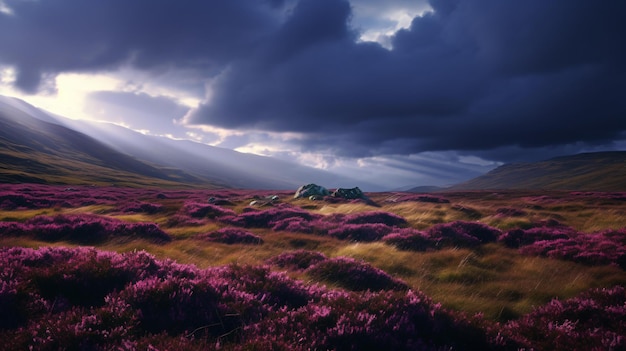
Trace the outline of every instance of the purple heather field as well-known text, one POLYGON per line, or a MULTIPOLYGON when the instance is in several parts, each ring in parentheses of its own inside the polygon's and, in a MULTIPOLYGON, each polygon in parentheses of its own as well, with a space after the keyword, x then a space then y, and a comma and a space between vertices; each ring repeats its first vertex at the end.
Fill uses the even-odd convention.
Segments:
MULTIPOLYGON (((456 205, 446 195, 394 194, 368 201, 322 199, 314 203, 325 205, 361 206, 362 211, 351 213, 324 213, 315 210, 304 200, 293 200, 291 193, 229 190, 176 190, 78 186, 68 187, 27 184, 13 185, 0 184, 0 209, 5 217, 0 223, 0 239, 21 239, 45 244, 34 248, 4 245, 0 250, 0 338, 3 350, 448 350, 626 350, 626 290, 620 285, 592 288, 568 299, 556 299, 519 317, 500 321, 444 307, 406 282, 364 260, 343 256, 331 257, 320 251, 307 249, 287 250, 255 265, 237 263, 203 268, 157 257, 145 251, 117 252, 98 249, 98 245, 115 240, 141 240, 165 248, 179 240, 172 232, 175 228, 210 228, 192 237, 197 245, 225 245, 261 251, 273 235, 285 233, 355 245, 379 243, 403 252, 433 254, 443 250, 479 250, 487 244, 515 251, 522 257, 536 257, 571 262, 584 267, 610 266, 624 271, 626 264, 626 228, 582 232, 553 218, 504 229, 468 219, 481 211, 467 211, 467 204, 456 205), (418 228, 413 221, 386 209, 419 203, 463 208, 467 217, 418 228), (126 220, 127 216, 144 216, 142 220, 126 220), (33 216, 17 216, 34 210, 33 216), (63 241, 67 246, 52 245, 63 241)), ((493 209, 493 220, 525 218, 532 209, 504 206, 493 209)), ((569 193, 568 198, 590 198, 594 201, 624 201, 624 193, 569 193)), ((556 206, 564 200, 544 196, 524 196, 532 206, 556 206)))

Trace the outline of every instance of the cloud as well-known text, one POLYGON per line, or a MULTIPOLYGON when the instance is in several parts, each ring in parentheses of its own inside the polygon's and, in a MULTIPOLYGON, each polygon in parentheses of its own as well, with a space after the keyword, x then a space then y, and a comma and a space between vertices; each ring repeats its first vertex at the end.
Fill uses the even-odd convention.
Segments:
POLYGON ((308 133, 302 144, 311 150, 332 149, 339 154, 353 157, 389 154, 409 154, 427 151, 464 150, 483 150, 511 146, 531 148, 580 143, 587 145, 610 144, 626 127, 626 103, 623 97, 626 90, 626 47, 622 44, 626 23, 619 18, 626 4, 615 2, 599 4, 588 1, 572 1, 566 6, 544 1, 502 2, 496 4, 481 0, 460 2, 447 0, 431 1, 433 12, 414 18, 410 27, 395 34, 391 41, 392 49, 387 50, 376 43, 357 42, 349 29, 350 13, 343 10, 341 1, 310 2, 302 0, 289 20, 268 43, 272 55, 265 51, 233 64, 212 81, 210 99, 187 117, 189 122, 210 124, 228 128, 247 128, 308 133), (291 23, 323 23, 321 13, 334 13, 329 25, 308 28, 287 25, 291 23), (320 11, 298 11, 313 5, 320 11))
MULTIPOLYGON (((626 127, 626 47, 623 42, 626 24, 622 19, 626 3, 619 1, 570 0, 565 4, 541 0, 507 1, 468 0, 392 1, 355 0, 211 1, 193 0, 175 4, 169 1, 75 0, 39 1, 4 0, 0 2, 0 64, 14 67, 16 87, 33 93, 45 87, 53 92, 52 78, 62 72, 119 72, 122 66, 155 77, 149 81, 205 99, 185 115, 187 125, 239 132, 219 139, 226 145, 244 148, 260 139, 256 135, 290 133, 300 136, 289 140, 294 152, 373 160, 407 157, 408 162, 426 162, 413 156, 435 151, 468 157, 474 155, 486 160, 508 161, 555 152, 621 147, 626 127), (379 42, 363 41, 367 34, 379 42)), ((154 101, 143 95, 144 89, 129 90, 133 95, 106 93, 91 94, 91 101, 107 107, 109 112, 119 114, 159 105, 141 104, 142 99, 174 105, 128 117, 139 123, 151 123, 161 131, 169 127, 170 115, 179 116, 183 110, 169 93, 154 101)))
POLYGON ((158 69, 172 65, 196 68, 204 77, 212 75, 226 63, 254 49, 279 22, 281 14, 276 8, 280 1, 262 1, 234 0, 217 2, 201 1, 186 1, 183 5, 163 0, 145 1, 95 0, 88 3, 77 0, 37 1, 5 0, 3 4, 13 13, 0 12, 0 39, 3 49, 0 55, 0 61, 17 66, 17 85, 25 91, 33 92, 37 90, 42 74, 53 74, 70 70, 75 71, 104 70, 116 67, 123 63, 130 62, 135 66, 144 69, 158 69))
POLYGON ((87 97, 85 107, 88 114, 104 121, 125 125, 137 130, 141 129, 148 130, 151 134, 166 135, 182 138, 187 135, 187 130, 176 122, 185 115, 189 108, 167 97, 161 96, 154 97, 144 93, 132 93, 109 91, 98 91, 90 93, 87 97))

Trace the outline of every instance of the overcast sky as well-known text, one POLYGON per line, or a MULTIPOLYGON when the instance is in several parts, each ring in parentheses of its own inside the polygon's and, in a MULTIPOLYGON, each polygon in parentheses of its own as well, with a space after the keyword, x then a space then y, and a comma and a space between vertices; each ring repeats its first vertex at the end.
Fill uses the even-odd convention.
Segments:
POLYGON ((153 134, 166 135, 301 162, 392 186, 450 184, 476 176, 503 163, 538 160, 586 151, 626 150, 626 1, 466 0, 230 0, 226 1, 192 0, 0 0, 0 94, 20 97, 40 107, 68 117, 111 121, 153 134))

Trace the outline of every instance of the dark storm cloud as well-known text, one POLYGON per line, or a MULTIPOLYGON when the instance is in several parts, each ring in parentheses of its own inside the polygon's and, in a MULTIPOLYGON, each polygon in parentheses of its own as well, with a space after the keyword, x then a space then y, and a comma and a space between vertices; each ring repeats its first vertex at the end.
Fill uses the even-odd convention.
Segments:
MULTIPOLYGON (((355 5, 345 0, 255 1, 249 0, 172 2, 168 1, 80 0, 30 1, 7 0, 14 15, 0 13, 0 62, 18 67, 17 86, 31 92, 41 87, 42 78, 66 71, 101 71, 128 64, 148 71, 173 67, 194 73, 208 84, 207 100, 187 116, 187 122, 236 129, 303 133, 300 148, 305 151, 323 151, 346 156, 388 155, 450 150, 491 156, 495 160, 516 159, 515 150, 577 150, 607 145, 623 137, 626 126, 626 47, 624 43, 626 1, 573 0, 565 2, 546 1, 430 0, 433 12, 414 19, 410 27, 393 35, 391 51, 376 43, 361 42, 352 18, 355 5)), ((369 8, 373 1, 361 0, 361 8, 369 8)))
MULTIPOLYGON (((326 11, 294 11, 291 20, 301 23, 320 22, 319 30, 313 33, 283 26, 267 45, 276 56, 272 56, 263 51, 233 65, 213 83, 211 99, 189 117, 192 122, 212 124, 228 128, 254 128, 312 133, 303 145, 310 150, 329 150, 347 156, 414 153, 431 150, 484 150, 507 146, 538 148, 562 144, 593 145, 608 144, 626 129, 626 51, 623 36, 626 32, 626 22, 621 20, 626 3, 615 1, 599 3, 590 1, 549 2, 540 0, 495 2, 483 0, 463 1, 430 1, 435 12, 414 19, 410 28, 398 32, 392 39, 393 50, 386 50, 377 44, 356 42, 349 26, 350 14, 345 12, 342 1, 317 1, 315 7, 326 7, 326 11), (290 37, 300 39, 294 47, 293 40, 282 40, 284 31, 289 31, 290 37), (332 18, 326 20, 324 13, 335 13, 332 18)), ((306 1, 301 1, 299 7, 312 6, 306 1)))
POLYGON ((18 73, 16 85, 26 91, 35 92, 39 86, 41 75, 67 71, 108 69, 127 61, 140 68, 149 69, 161 66, 195 67, 203 76, 210 76, 225 63, 254 49, 279 22, 281 1, 255 1, 247 0, 174 2, 165 0, 142 0, 136 1, 114 0, 95 0, 86 2, 78 0, 36 1, 5 0, 6 5, 12 10, 13 14, 0 13, 0 62, 17 66, 18 73))

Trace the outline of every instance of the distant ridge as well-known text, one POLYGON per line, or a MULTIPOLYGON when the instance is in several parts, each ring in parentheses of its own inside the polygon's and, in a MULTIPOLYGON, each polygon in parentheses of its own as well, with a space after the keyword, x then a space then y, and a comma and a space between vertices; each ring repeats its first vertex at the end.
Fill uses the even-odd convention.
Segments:
POLYGON ((345 176, 284 160, 240 152, 185 140, 174 140, 169 138, 142 134, 127 128, 107 123, 73 120, 50 114, 19 99, 0 96, 0 182, 24 182, 66 184, 115 184, 136 186, 155 185, 218 187, 257 189, 297 189, 300 185, 315 182, 330 187, 349 187, 376 188, 375 184, 360 182, 345 176))
POLYGON ((497 189, 529 189, 599 191, 626 191, 626 151, 612 151, 608 152, 583 153, 575 155, 558 157, 538 162, 507 164, 494 169, 486 174, 451 187, 446 190, 474 190, 497 189))
POLYGON ((216 187, 216 184, 198 178, 179 170, 153 166, 111 148, 95 139, 84 134, 44 119, 45 115, 34 117, 34 110, 29 112, 27 105, 4 98, 0 100, 0 182, 14 183, 19 182, 61 184, 88 184, 107 185, 116 184, 128 186, 173 186, 190 185, 216 187))

